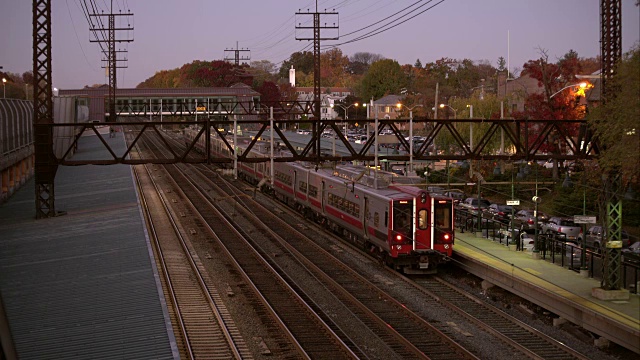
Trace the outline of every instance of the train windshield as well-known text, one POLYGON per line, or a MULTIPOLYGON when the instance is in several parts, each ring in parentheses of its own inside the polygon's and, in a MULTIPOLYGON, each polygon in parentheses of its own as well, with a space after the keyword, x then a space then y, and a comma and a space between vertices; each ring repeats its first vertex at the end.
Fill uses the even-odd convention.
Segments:
POLYGON ((406 235, 410 235, 412 230, 412 216, 413 206, 412 201, 404 200, 394 202, 393 211, 393 231, 406 235))

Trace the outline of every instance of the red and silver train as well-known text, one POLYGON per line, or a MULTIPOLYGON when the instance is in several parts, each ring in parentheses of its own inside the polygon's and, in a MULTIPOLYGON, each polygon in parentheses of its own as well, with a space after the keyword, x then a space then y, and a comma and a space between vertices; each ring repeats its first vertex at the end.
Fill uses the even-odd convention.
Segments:
MULTIPOLYGON (((271 173, 271 163, 267 161, 255 163, 238 163, 238 176, 249 182, 260 186, 262 191, 270 192, 279 200, 358 245, 367 251, 377 256, 394 269, 410 274, 435 273, 438 265, 449 260, 454 245, 454 208, 453 199, 432 194, 415 186, 390 182, 397 175, 389 172, 378 171, 376 182, 373 169, 364 166, 346 165, 336 165, 329 168, 318 168, 314 165, 297 162, 275 162, 271 173)), ((212 134, 210 150, 215 157, 230 157, 229 147, 219 138, 212 134)), ((252 157, 267 156, 269 143, 258 141, 252 149, 252 157)), ((237 139, 238 152, 243 154, 251 139, 237 139)), ((185 142, 190 146, 197 131, 185 130, 185 142)), ((205 148, 202 136, 195 145, 199 152, 205 148)))

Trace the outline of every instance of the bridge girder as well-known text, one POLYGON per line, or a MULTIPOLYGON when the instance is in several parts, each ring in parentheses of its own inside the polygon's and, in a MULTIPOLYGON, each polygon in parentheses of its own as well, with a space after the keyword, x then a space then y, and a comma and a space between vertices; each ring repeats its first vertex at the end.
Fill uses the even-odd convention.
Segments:
MULTIPOLYGON (((378 121, 378 133, 384 130, 391 130, 386 140, 392 136, 396 153, 384 154, 379 151, 378 159, 386 159, 392 161, 409 161, 410 145, 403 132, 409 125, 423 130, 424 141, 413 147, 413 160, 524 160, 529 161, 555 159, 560 160, 589 160, 598 157, 598 147, 587 127, 586 120, 527 120, 441 119, 435 120, 385 119, 378 121), (468 128, 470 124, 474 124, 476 135, 473 148, 469 146, 467 135, 462 133, 461 128, 468 128), (504 144, 502 153, 498 150, 497 143, 504 144), (548 152, 549 147, 554 147, 557 151, 548 152)), ((233 129, 234 125, 251 132, 252 136, 247 150, 252 150, 260 139, 268 141, 270 121, 259 114, 260 119, 244 120, 212 119, 208 118, 191 121, 146 121, 103 123, 110 126, 121 126, 126 129, 141 128, 125 153, 117 154, 106 141, 102 142, 109 154, 109 158, 92 160, 73 160, 68 156, 83 132, 91 131, 100 136, 97 126, 104 124, 51 124, 52 127, 75 126, 79 135, 62 157, 56 160, 57 165, 124 164, 155 163, 160 164, 187 162, 216 163, 230 162, 228 158, 201 157, 196 161, 190 155, 195 155, 194 142, 185 151, 163 140, 172 157, 161 159, 148 158, 126 159, 142 135, 152 133, 162 137, 161 128, 194 128, 200 132, 199 138, 208 139, 203 135, 206 129, 223 139, 229 151, 233 151, 230 134, 226 134, 220 129, 233 129)), ((323 162, 328 161, 374 161, 375 137, 370 137, 360 146, 354 145, 343 132, 344 123, 373 128, 374 119, 326 120, 290 120, 281 118, 274 120, 274 138, 286 151, 280 152, 274 156, 276 162, 297 161, 323 162), (331 129, 335 135, 335 141, 342 149, 341 154, 314 154, 313 148, 325 129, 331 129), (315 126, 320 130, 310 136, 300 136, 284 130, 296 125, 311 128, 315 126)), ((239 162, 267 162, 269 158, 253 156, 247 151, 238 157, 239 162)))

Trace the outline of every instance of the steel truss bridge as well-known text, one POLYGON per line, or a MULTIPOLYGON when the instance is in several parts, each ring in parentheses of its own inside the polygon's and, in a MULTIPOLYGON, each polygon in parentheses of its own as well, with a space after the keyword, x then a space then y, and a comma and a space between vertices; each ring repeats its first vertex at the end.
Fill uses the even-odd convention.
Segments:
POLYGON ((234 159, 199 155, 197 160, 190 156, 194 151, 195 140, 184 149, 180 148, 163 139, 166 148, 173 156, 165 159, 151 158, 128 159, 128 154, 144 134, 156 134, 162 138, 160 129, 164 127, 181 128, 188 127, 195 128, 198 132, 196 140, 203 139, 208 149, 211 134, 217 134, 226 144, 230 152, 234 151, 232 136, 225 129, 236 129, 251 130, 254 135, 246 151, 238 156, 239 162, 265 162, 271 159, 263 157, 252 157, 250 151, 260 139, 269 141, 273 130, 273 138, 288 150, 273 156, 275 162, 299 161, 320 162, 343 161, 375 161, 375 146, 384 143, 394 143, 394 154, 378 154, 378 160, 402 161, 419 160, 503 160, 507 161, 526 160, 586 160, 595 158, 598 154, 598 148, 584 120, 438 119, 433 120, 395 119, 303 120, 311 111, 312 103, 283 102, 276 105, 252 103, 246 108, 241 102, 227 107, 226 114, 204 112, 195 120, 180 121, 146 121, 147 116, 154 114, 143 110, 136 114, 141 118, 134 122, 130 116, 115 123, 51 124, 52 127, 72 126, 76 128, 77 138, 61 158, 51 159, 55 165, 124 164, 156 163, 163 164, 186 162, 227 163, 234 159), (101 136, 96 128, 101 125, 117 126, 126 129, 138 129, 135 139, 125 153, 118 155, 111 149, 106 141, 102 141, 110 156, 104 159, 88 160, 72 160, 69 156, 80 135, 87 130, 101 136), (367 128, 369 134, 382 133, 387 135, 371 136, 357 148, 347 138, 344 128, 367 128), (339 155, 329 154, 321 150, 322 135, 328 129, 345 151, 339 155), (304 146, 300 146, 300 136, 296 137, 294 146, 290 131, 284 131, 295 127, 308 128, 311 135, 304 146), (423 141, 413 145, 406 137, 411 126, 415 135, 420 135, 423 141), (472 146, 469 140, 469 127, 476 129, 472 146), (236 120, 252 117, 248 120, 236 120), (556 150, 549 152, 550 147, 556 150))

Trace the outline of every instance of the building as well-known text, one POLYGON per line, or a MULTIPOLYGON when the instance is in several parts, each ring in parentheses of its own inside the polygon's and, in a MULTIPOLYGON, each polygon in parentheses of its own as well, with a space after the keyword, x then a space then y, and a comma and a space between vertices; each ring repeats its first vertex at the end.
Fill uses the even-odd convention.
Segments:
MULTIPOLYGON (((205 115, 214 114, 226 114, 236 112, 245 112, 240 109, 233 110, 236 103, 241 103, 244 109, 256 109, 260 102, 260 94, 244 83, 238 83, 228 87, 188 88, 150 88, 116 89, 116 111, 119 116, 150 116, 161 113, 165 115, 182 116, 191 116, 197 113, 205 115)), ((59 96, 74 96, 78 98, 79 104, 89 106, 89 121, 96 121, 103 122, 108 120, 108 98, 109 90, 107 85, 96 88, 72 89, 59 89, 59 96)))

